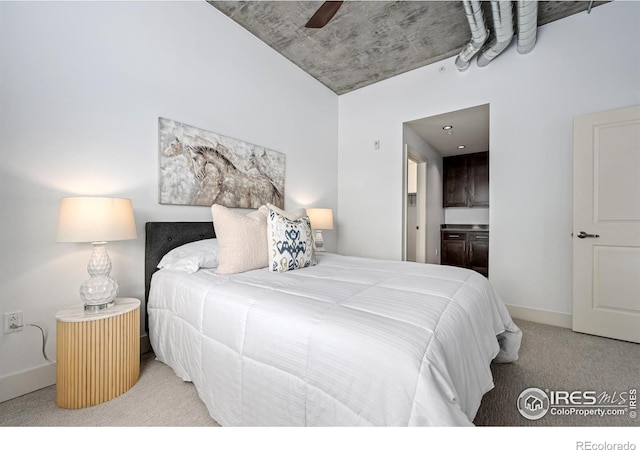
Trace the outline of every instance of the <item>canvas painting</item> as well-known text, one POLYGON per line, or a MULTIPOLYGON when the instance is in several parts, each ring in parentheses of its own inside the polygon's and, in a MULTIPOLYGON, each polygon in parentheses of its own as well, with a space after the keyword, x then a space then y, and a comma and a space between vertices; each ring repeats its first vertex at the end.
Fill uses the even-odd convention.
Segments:
POLYGON ((159 118, 159 201, 162 204, 210 206, 215 203, 228 207, 254 209, 269 202, 284 209, 285 154, 269 149, 164 118, 159 118))

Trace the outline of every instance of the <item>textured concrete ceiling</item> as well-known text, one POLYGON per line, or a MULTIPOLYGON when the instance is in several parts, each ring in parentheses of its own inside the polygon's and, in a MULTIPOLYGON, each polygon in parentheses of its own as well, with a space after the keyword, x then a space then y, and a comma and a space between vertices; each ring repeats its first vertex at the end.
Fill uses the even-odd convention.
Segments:
MULTIPOLYGON (((470 30, 461 1, 345 1, 334 17, 323 29, 305 29, 306 22, 324 1, 208 1, 211 5, 225 14, 336 93, 342 94, 417 68, 445 59, 458 53, 470 39, 470 30)), ((538 26, 578 13, 585 13, 589 9, 608 2, 570 1, 539 1, 538 26)), ((489 2, 483 2, 483 8, 488 25, 491 19, 489 2)))

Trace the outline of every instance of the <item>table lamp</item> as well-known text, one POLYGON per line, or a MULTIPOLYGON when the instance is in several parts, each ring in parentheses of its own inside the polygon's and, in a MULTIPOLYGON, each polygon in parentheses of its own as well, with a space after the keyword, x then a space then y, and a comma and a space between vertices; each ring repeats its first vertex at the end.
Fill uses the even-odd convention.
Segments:
POLYGON ((120 198, 88 197, 68 197, 61 200, 60 205, 57 238, 57 242, 89 242, 93 243, 93 249, 87 268, 90 277, 81 284, 80 291, 80 296, 84 303, 84 309, 94 311, 104 309, 113 306, 119 290, 118 282, 110 276, 111 268, 111 261, 107 252, 106 245, 108 241, 135 239, 137 235, 131 200, 120 198))
POLYGON ((318 252, 325 252, 324 243, 322 232, 324 230, 331 230, 334 228, 333 223, 333 216, 332 209, 322 208, 311 208, 306 210, 307 214, 310 220, 311 228, 315 231, 314 246, 314 250, 318 252))

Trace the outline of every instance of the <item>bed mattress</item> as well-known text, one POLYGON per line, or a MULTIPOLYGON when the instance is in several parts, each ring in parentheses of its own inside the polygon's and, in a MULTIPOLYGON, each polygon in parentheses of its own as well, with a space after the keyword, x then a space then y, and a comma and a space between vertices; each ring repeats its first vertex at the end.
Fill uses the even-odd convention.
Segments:
POLYGON ((147 308, 150 340, 157 359, 173 368, 178 377, 193 383, 213 418, 223 426, 470 426, 484 394, 494 387, 489 363, 514 361, 518 356, 521 333, 487 279, 474 271, 455 267, 320 254, 317 266, 281 273, 269 272, 266 268, 227 276, 217 275, 214 270, 201 270, 192 274, 162 269, 153 275, 147 308))

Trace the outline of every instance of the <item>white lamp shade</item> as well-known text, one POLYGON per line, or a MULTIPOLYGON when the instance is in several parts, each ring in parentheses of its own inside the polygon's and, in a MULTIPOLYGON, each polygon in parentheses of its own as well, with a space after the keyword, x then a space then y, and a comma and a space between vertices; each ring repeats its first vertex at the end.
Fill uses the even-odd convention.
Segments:
POLYGON ((61 199, 59 214, 57 242, 93 242, 135 239, 137 235, 135 222, 131 200, 120 198, 90 197, 70 197, 61 199))
POLYGON ((333 216, 332 209, 322 208, 311 208, 306 210, 308 216, 310 220, 311 226, 312 229, 325 230, 331 230, 334 228, 333 221, 333 216))

